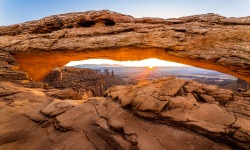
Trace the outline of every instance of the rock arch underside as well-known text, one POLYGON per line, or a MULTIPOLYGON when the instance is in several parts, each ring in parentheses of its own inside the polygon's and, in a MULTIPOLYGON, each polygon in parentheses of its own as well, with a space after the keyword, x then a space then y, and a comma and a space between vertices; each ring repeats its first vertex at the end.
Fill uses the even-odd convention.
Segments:
POLYGON ((138 18, 104 10, 64 14, 47 17, 40 20, 14 25, 0 27, 0 149, 13 149, 17 148, 24 149, 184 149, 250 149, 250 91, 235 92, 209 85, 202 84, 194 81, 186 81, 172 77, 163 78, 158 80, 141 82, 136 85, 113 86, 106 91, 105 97, 94 97, 87 99, 83 99, 76 93, 70 90, 66 91, 46 88, 45 84, 40 81, 55 67, 63 66, 71 61, 93 58, 107 58, 115 60, 140 60, 148 58, 155 58, 182 63, 198 67, 227 73, 250 82, 250 17, 228 18, 214 14, 208 14, 169 19, 153 18, 138 18))

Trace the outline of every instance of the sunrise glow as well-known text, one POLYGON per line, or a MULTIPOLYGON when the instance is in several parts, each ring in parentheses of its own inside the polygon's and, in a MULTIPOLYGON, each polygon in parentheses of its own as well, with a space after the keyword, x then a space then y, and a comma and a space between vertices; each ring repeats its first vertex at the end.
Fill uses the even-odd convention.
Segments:
POLYGON ((149 69, 153 69, 155 67, 153 65, 149 65, 148 67, 149 69))
POLYGON ((132 67, 147 67, 151 69, 155 67, 159 67, 176 66, 188 66, 183 64, 167 61, 154 58, 148 58, 150 59, 146 59, 138 61, 116 61, 108 59, 91 59, 79 61, 72 61, 65 65, 68 66, 73 66, 83 64, 93 64, 100 65, 105 64, 114 65, 118 65, 132 67))

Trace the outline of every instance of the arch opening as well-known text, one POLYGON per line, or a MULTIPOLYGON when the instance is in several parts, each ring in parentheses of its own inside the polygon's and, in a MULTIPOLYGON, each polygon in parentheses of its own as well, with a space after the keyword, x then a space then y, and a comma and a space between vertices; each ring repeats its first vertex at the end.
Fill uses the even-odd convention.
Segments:
POLYGON ((154 58, 185 64, 200 68, 218 71, 224 73, 243 79, 249 82, 250 81, 250 77, 232 70, 234 69, 229 68, 210 62, 204 62, 201 60, 193 60, 189 58, 182 58, 174 56, 168 53, 163 49, 149 48, 151 49, 143 48, 125 47, 127 48, 111 49, 104 49, 93 51, 87 51, 89 50, 81 51, 65 51, 41 52, 33 54, 32 53, 28 54, 17 53, 13 54, 19 63, 21 69, 26 72, 31 76, 33 80, 37 81, 41 81, 53 68, 57 67, 61 67, 67 64, 71 61, 75 61, 82 60, 98 58, 105 59, 109 59, 119 61, 126 61, 141 60, 150 58, 154 58))
POLYGON ((119 61, 108 59, 89 59, 77 61, 72 61, 62 67, 57 67, 52 70, 45 78, 42 82, 46 82, 50 86, 60 89, 71 89, 80 93, 86 98, 94 96, 103 96, 106 90, 113 86, 122 85, 136 85, 140 82, 146 82, 152 80, 169 77, 173 77, 181 79, 188 81, 195 81, 199 83, 210 85, 215 85, 221 88, 237 91, 241 90, 246 92, 247 88, 247 82, 230 75, 211 70, 203 69, 191 66, 159 59, 155 58, 148 58, 148 59, 128 61, 119 61))
MULTIPOLYGON (((136 84, 141 81, 144 80, 158 79, 170 76, 174 76, 174 77, 186 80, 193 80, 198 82, 207 84, 212 85, 216 85, 223 88, 227 88, 232 90, 236 90, 239 88, 245 89, 247 82, 230 75, 219 72, 213 70, 203 69, 191 66, 164 60, 153 58, 146 59, 134 61, 116 61, 108 59, 88 59, 81 61, 72 61, 64 66, 74 68, 80 69, 82 68, 94 70, 96 73, 104 76, 118 79, 119 77, 120 81, 113 84, 124 84, 124 83, 131 84, 136 84)), ((113 85, 111 82, 110 85, 113 85)))

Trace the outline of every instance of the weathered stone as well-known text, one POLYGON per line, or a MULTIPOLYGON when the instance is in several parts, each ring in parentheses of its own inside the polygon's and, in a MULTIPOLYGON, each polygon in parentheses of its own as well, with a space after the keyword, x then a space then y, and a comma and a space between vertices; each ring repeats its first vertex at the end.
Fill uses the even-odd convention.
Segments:
POLYGON ((199 95, 208 103, 214 103, 215 102, 215 98, 214 98, 211 96, 203 94, 199 95))
POLYGON ((180 96, 172 97, 170 98, 169 107, 172 108, 180 108, 187 109, 191 109, 199 104, 197 103, 196 99, 193 96, 192 94, 187 94, 189 95, 184 97, 180 96))
POLYGON ((22 91, 19 87, 21 86, 16 86, 16 85, 10 82, 0 82, 0 97, 12 95, 18 93, 22 91))
POLYGON ((250 21, 249 17, 241 18, 228 18, 214 14, 197 15, 175 19, 143 18, 134 18, 130 16, 117 13, 106 10, 101 11, 93 11, 56 15, 37 20, 15 25, 0 27, 0 49, 14 53, 22 69, 28 72, 34 80, 41 80, 56 66, 62 66, 70 61, 82 59, 86 59, 100 56, 104 58, 118 59, 120 60, 143 59, 151 57, 168 60, 176 61, 207 69, 213 69, 240 77, 250 81, 249 74, 250 61, 249 52, 250 34, 249 36, 250 21), (134 50, 127 51, 125 55, 115 54, 113 49, 129 48, 134 50), (99 54, 95 52, 100 49, 106 51, 99 54), (137 48, 139 55, 134 55, 137 48), (85 55, 87 50, 90 56, 85 55), (38 56, 38 51, 43 57, 38 56), (25 56, 19 53, 26 53, 25 56), (27 58, 27 53, 31 54, 27 58), (144 50, 148 49, 149 53, 144 50), (40 73, 37 75, 38 69, 40 73), (61 59, 57 58, 64 57, 61 59))
POLYGON ((29 80, 29 78, 26 72, 21 71, 16 60, 12 55, 7 52, 0 50, 0 81, 18 81, 29 80))
MULTIPOLYGON (((1 117, 0 124, 1 129, 0 136, 1 149, 5 149, 14 148, 18 145, 21 149, 24 147, 30 149, 61 149, 65 148, 86 149, 162 149, 201 149, 205 148, 222 149, 227 149, 238 148, 247 149, 249 141, 249 120, 240 116, 235 117, 231 112, 227 112, 223 107, 215 104, 203 103, 197 102, 191 93, 184 93, 183 100, 180 95, 169 96, 165 96, 163 101, 157 98, 160 96, 157 92, 165 91, 161 88, 171 88, 171 85, 165 87, 166 83, 175 84, 175 78, 166 78, 159 80, 141 83, 135 86, 113 87, 107 91, 107 95, 113 95, 114 100, 111 97, 103 98, 94 97, 85 101, 59 100, 49 97, 46 90, 38 88, 26 88, 17 84, 5 82, 1 84, 5 88, 9 86, 18 87, 19 93, 14 94, 14 96, 7 96, 0 98, 1 117), (137 107, 127 108, 133 111, 129 111, 120 107, 120 98, 125 98, 121 95, 132 89, 141 95, 148 94, 141 91, 147 91, 151 92, 150 98, 145 100, 137 107), (179 99, 179 103, 181 107, 171 107, 170 102, 179 99), (233 129, 237 129, 232 138, 230 138, 233 129), (7 99, 12 101, 11 106, 7 99), (185 129, 192 129, 194 132, 185 129), (226 146, 223 142, 227 142, 226 146), (31 146, 30 142, 34 143, 31 146), (210 139, 206 138, 207 135, 210 139), (162 103, 162 105, 156 105, 162 103), (173 82, 168 81, 173 80, 173 82)), ((134 103, 133 99, 129 103, 134 103)))
POLYGON ((50 104, 41 110, 41 114, 42 113, 47 116, 56 116, 78 105, 77 104, 77 103, 72 101, 71 99, 71 101, 65 100, 66 101, 57 100, 53 100, 50 104))
POLYGON ((197 93, 205 93, 205 92, 203 89, 202 91, 201 84, 195 81, 190 80, 192 81, 187 81, 187 83, 184 87, 185 91, 188 93, 196 92, 197 93))
POLYGON ((141 111, 147 111, 160 112, 165 106, 168 102, 169 101, 160 101, 157 99, 153 97, 148 97, 150 98, 144 99, 144 100, 139 106, 137 109, 141 111))
POLYGON ((245 97, 250 97, 250 90, 247 90, 249 91, 243 92, 240 94, 245 97))
MULTIPOLYGON (((116 97, 121 103, 125 100, 126 102, 126 106, 132 106, 132 108, 128 107, 130 109, 140 117, 156 121, 166 125, 170 124, 179 126, 190 129, 202 134, 218 140, 225 141, 243 148, 247 149, 250 145, 246 144, 247 140, 249 143, 247 126, 249 122, 248 113, 249 103, 245 98, 238 93, 234 93, 229 90, 221 89, 216 86, 211 86, 191 81, 188 81, 186 85, 184 84, 177 89, 186 89, 180 93, 170 95, 166 97, 167 101, 163 101, 157 98, 166 91, 171 91, 175 84, 176 79, 171 77, 148 82, 142 85, 136 85, 130 88, 125 88, 119 87, 119 93, 125 93, 129 92, 130 94, 123 97, 116 97), (196 93, 200 96, 195 97, 192 95, 196 93), (237 121, 238 119, 242 121, 242 125, 237 121), (243 107, 245 111, 238 111, 243 107), (203 90, 202 94, 197 91, 203 90), (218 102, 222 104, 227 104, 225 105, 219 105, 218 102), (237 95, 233 99, 232 95, 237 95), (233 132, 233 139, 232 135, 233 132)), ((110 88, 108 95, 112 95, 117 94, 115 89, 110 88)), ((182 83, 186 82, 178 82, 182 83)))
POLYGON ((233 100, 227 103, 225 107, 226 107, 227 110, 237 114, 240 115, 247 116, 245 117, 250 117, 250 100, 246 100, 248 99, 243 95, 241 96, 233 96, 233 100))
POLYGON ((58 98, 63 100, 67 99, 80 100, 82 99, 82 95, 79 93, 70 89, 65 89, 61 90, 54 90, 51 92, 47 92, 47 94, 53 97, 58 98))
POLYGON ((232 96, 233 92, 229 90, 223 89, 218 89, 208 94, 210 95, 217 101, 221 104, 225 104, 226 103, 232 99, 232 96))
POLYGON ((236 129, 236 133, 233 134, 233 137, 243 142, 249 142, 250 140, 250 134, 249 127, 250 129, 249 119, 244 118, 240 117, 237 117, 237 119, 234 124, 231 125, 231 127, 236 129))
POLYGON ((161 91, 158 91, 160 95, 163 95, 172 96, 176 95, 179 90, 184 86, 185 82, 185 81, 175 78, 175 79, 170 78, 166 78, 165 84, 164 82, 162 89, 161 87, 160 90, 161 91))

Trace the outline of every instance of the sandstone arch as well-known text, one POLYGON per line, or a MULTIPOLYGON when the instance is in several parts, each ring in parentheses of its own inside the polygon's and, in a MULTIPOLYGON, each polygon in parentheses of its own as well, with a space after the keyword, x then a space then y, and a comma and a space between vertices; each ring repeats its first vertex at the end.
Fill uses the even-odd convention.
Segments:
POLYGON ((146 18, 136 19, 132 17, 108 11, 90 11, 90 12, 51 16, 44 19, 6 27, 0 27, 0 115, 1 121, 0 126, 2 130, 0 136, 1 149, 21 148, 36 149, 116 149, 205 149, 249 149, 250 133, 249 128, 250 107, 249 91, 243 92, 236 92, 191 81, 185 81, 170 77, 153 81, 147 81, 134 86, 129 85, 113 87, 107 91, 107 97, 96 97, 86 100, 74 100, 68 96, 63 101, 50 96, 58 92, 65 95, 65 91, 56 91, 39 82, 10 82, 6 80, 27 80, 26 72, 18 70, 18 61, 22 70, 26 71, 36 80, 41 80, 46 73, 56 66, 62 66, 72 60, 79 60, 98 57, 119 60, 138 60, 151 57, 184 63, 203 68, 211 69, 231 74, 249 80, 249 18, 227 18, 212 14, 194 16, 168 20, 153 18, 146 18), (82 20, 86 21, 95 22, 95 25, 86 28, 78 25, 82 20))
POLYGON ((95 57, 108 58, 118 60, 138 60, 153 57, 192 65, 203 68, 215 70, 234 75, 250 82, 250 22, 250 17, 234 18, 228 18, 214 14, 199 15, 174 19, 146 18, 137 18, 105 10, 103 11, 92 11, 80 13, 73 13, 48 17, 38 20, 10 26, 0 27, 0 49, 12 53, 19 63, 22 70, 26 71, 32 76, 34 80, 41 80, 53 67, 64 65, 70 61, 90 58, 95 57), (78 25, 82 21, 95 23, 86 28, 78 25))

